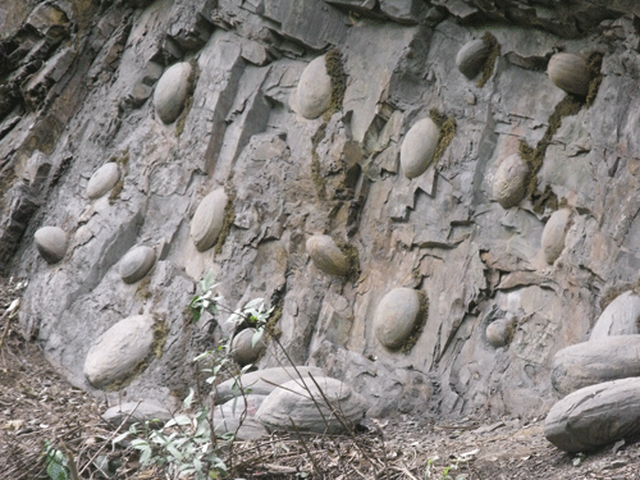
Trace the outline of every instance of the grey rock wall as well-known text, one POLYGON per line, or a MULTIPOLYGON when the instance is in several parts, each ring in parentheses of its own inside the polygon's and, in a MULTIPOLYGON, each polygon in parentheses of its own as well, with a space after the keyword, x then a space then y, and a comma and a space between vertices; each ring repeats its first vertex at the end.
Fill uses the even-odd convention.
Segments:
MULTIPOLYGON (((0 40, 0 260, 3 274, 29 278, 20 317, 22 332, 38 340, 49 360, 77 386, 110 398, 145 399, 172 404, 193 380, 192 357, 232 333, 222 317, 215 323, 190 324, 184 312, 201 277, 213 270, 226 304, 234 309, 259 296, 280 310, 280 340, 295 363, 312 365, 345 382, 370 401, 373 415, 434 412, 448 417, 474 414, 539 416, 555 401, 549 374, 555 352, 585 339, 612 294, 637 284, 640 265, 640 182, 638 8, 635 1, 509 2, 498 8, 483 1, 363 0, 157 0, 153 2, 87 2, 58 0, 51 3, 24 2, 8 7, 0 40), (82 371, 89 348, 112 326, 131 315, 152 315, 158 329, 158 350, 126 382, 107 394, 90 386, 82 371), (289 103, 305 66, 332 47, 340 51, 347 80, 342 110, 309 121, 293 111, 289 103), (564 118, 555 132, 554 109, 566 96, 544 73, 550 56, 560 50, 576 53, 602 52, 602 82, 593 103, 564 118), (376 338, 373 321, 379 300, 398 286, 423 291, 429 307, 410 351, 386 349, 376 338), (411 181, 400 172, 399 151, 408 128, 434 110, 455 122, 456 132, 438 161, 411 181), (500 162, 520 149, 521 142, 543 153, 542 164, 524 200, 505 210, 493 197, 493 186, 500 162), (191 219, 202 198, 219 187, 227 191, 233 220, 223 242, 200 253, 190 237, 191 219), (179 61, 190 62, 196 71, 189 99, 177 121, 165 125, 153 108, 153 88, 164 70, 179 61), (304 248, 308 237, 324 234, 357 248, 359 272, 349 277, 331 276, 316 268, 304 248), (490 31, 502 48, 493 73, 482 87, 455 68, 460 47, 490 31), (572 211, 562 250, 553 264, 548 264, 540 243, 545 223, 560 205, 572 211), (120 259, 135 245, 152 246, 158 260, 144 279, 134 284, 124 284, 118 270, 120 259), (39 256, 33 243, 34 231, 45 225, 61 227, 69 236, 65 258, 51 265, 39 256), (110 160, 119 164, 120 181, 107 195, 88 200, 86 186, 95 171, 110 160), (487 326, 500 319, 511 329, 500 342, 487 339, 487 326), (39 30, 28 25, 33 11, 47 7, 56 14, 40 17, 39 30)), ((259 366, 277 366, 283 356, 272 341, 259 366)))

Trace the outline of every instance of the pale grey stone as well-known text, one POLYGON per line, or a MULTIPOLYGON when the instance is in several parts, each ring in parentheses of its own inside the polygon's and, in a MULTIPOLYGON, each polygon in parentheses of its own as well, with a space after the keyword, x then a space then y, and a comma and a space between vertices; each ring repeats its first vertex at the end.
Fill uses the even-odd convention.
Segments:
POLYGON ((553 264, 560 255, 564 247, 565 237, 571 215, 571 209, 563 208, 553 213, 547 222, 543 231, 541 241, 544 258, 548 264, 553 264))
POLYGON ((486 329, 486 337, 489 344, 496 348, 502 347, 508 344, 513 335, 514 325, 514 319, 506 319, 502 318, 494 321, 489 324, 486 329))
POLYGON ((124 282, 129 284, 137 282, 144 277, 154 264, 156 258, 155 251, 151 248, 147 246, 137 246, 130 250, 121 260, 119 266, 119 272, 121 277, 124 282))
POLYGON ((119 171, 117 163, 113 162, 108 162, 94 172, 89 181, 86 188, 86 194, 88 199, 95 199, 104 195, 115 186, 119 179, 119 171))
POLYGON ((456 65, 460 72, 470 80, 476 77, 480 72, 485 62, 490 51, 490 48, 484 40, 480 39, 476 39, 465 44, 459 51, 456 57, 456 65))
POLYGON ((68 238, 66 232, 59 227, 49 226, 39 228, 35 233, 34 238, 35 246, 42 257, 49 263, 56 263, 63 259, 65 255, 68 243, 68 238))
POLYGON ((550 59, 547 70, 547 74, 554 84, 569 93, 586 96, 588 92, 591 79, 590 73, 584 56, 574 54, 561 52, 556 54, 550 59))
POLYGON ((268 435, 268 432, 262 423, 255 418, 255 416, 260 406, 268 396, 250 393, 230 400, 223 404, 215 407, 213 411, 213 418, 214 428, 217 434, 222 435, 226 433, 233 433, 236 440, 254 440, 268 435))
POLYGON ((107 330, 89 350, 84 365, 84 374, 91 385, 97 388, 101 388, 123 379, 130 375, 139 363, 145 360, 151 349, 154 339, 153 326, 155 321, 151 315, 136 315, 122 320, 107 330))
POLYGON ((223 226, 226 206, 229 198, 221 187, 207 195, 200 203, 191 221, 190 234, 198 251, 205 251, 213 247, 223 226))
POLYGON ((373 323, 376 337, 386 348, 395 349, 401 347, 411 334, 416 324, 419 320, 420 308, 420 297, 418 291, 410 288, 396 288, 387 293, 381 300, 377 307, 373 323))
POLYGON ((163 405, 151 400, 145 400, 141 401, 131 401, 116 405, 106 410, 101 416, 105 421, 116 427, 123 425, 124 430, 135 423, 145 424, 145 422, 150 422, 150 424, 160 426, 172 418, 172 414, 170 410, 163 405))
POLYGON ((256 333, 255 328, 246 328, 235 335, 231 343, 231 354, 233 359, 239 364, 243 366, 253 363, 260 357, 266 348, 266 345, 262 337, 254 346, 253 343, 253 338, 256 333))
POLYGON ((333 275, 343 276, 349 273, 350 267, 348 259, 332 238, 328 235, 314 235, 309 238, 306 243, 306 250, 316 267, 326 273, 333 275))
POLYGON ((159 117, 165 124, 169 124, 176 120, 182 111, 191 86, 190 84, 193 67, 187 62, 182 62, 174 65, 167 69, 157 83, 154 95, 153 102, 159 117))
POLYGON ((303 72, 293 95, 291 105, 292 109, 307 119, 314 119, 320 116, 329 108, 331 100, 331 79, 327 72, 325 59, 324 55, 312 60, 303 72))
POLYGON ((318 433, 343 433, 359 423, 363 418, 368 406, 361 396, 351 391, 348 385, 336 379, 325 377, 304 378, 304 383, 300 380, 293 380, 285 383, 271 392, 261 405, 256 414, 256 418, 264 424, 269 431, 285 430, 318 433))
POLYGON ((521 158, 519 154, 514 154, 504 158, 496 170, 493 188, 493 197, 503 208, 507 209, 518 205, 525 195, 526 189, 525 183, 529 172, 529 168, 525 160, 521 158))
POLYGON ((598 318, 589 337, 589 341, 603 339, 610 335, 630 335, 640 333, 640 296, 634 291, 630 290, 619 295, 608 305, 598 318))
POLYGON ((420 176, 429 166, 437 148, 440 131, 436 124, 431 119, 427 117, 415 123, 407 133, 403 139, 400 153, 400 158, 402 170, 406 177, 411 179, 420 176))

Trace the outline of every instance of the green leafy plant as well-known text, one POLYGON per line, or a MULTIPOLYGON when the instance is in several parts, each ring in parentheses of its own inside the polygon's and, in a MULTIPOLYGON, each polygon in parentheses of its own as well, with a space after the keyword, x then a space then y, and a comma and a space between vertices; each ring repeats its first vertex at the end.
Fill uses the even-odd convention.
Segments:
POLYGON ((44 454, 46 465, 46 472, 50 479, 55 480, 71 480, 70 474, 67 468, 67 460, 64 452, 52 446, 51 442, 45 440, 45 449, 44 454))
POLYGON ((209 272, 198 284, 198 292, 192 299, 188 307, 192 315, 194 322, 198 322, 204 313, 207 312, 215 316, 219 313, 218 307, 219 303, 223 298, 219 295, 214 295, 214 291, 219 284, 215 284, 213 272, 209 272))

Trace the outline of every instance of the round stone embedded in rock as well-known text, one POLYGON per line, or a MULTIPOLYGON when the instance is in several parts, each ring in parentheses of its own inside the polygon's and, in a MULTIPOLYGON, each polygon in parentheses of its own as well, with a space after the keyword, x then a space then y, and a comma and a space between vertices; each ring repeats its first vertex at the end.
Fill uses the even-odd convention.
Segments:
POLYGON ((548 64, 547 73, 554 84, 569 93, 585 96, 588 94, 589 86, 591 79, 591 75, 585 58, 579 55, 561 52, 552 56, 548 64))
POLYGON ((547 222, 544 228, 541 241, 544 258, 548 264, 553 264, 560 255, 564 247, 565 237, 571 214, 571 210, 564 208, 553 213, 547 222))
POLYGON ((476 77, 482 69, 491 49, 489 45, 482 39, 477 39, 466 43, 459 51, 456 57, 456 65, 460 72, 462 73, 470 80, 476 77))
POLYGON ((517 205, 523 198, 526 192, 526 182, 529 172, 529 168, 526 162, 517 154, 513 154, 503 160, 496 170, 493 191, 494 199, 498 201, 503 208, 507 209, 517 205))
POLYGON ((198 251, 206 251, 214 245, 223 227, 225 214, 225 209, 229 198, 221 187, 207 195, 200 203, 195 213, 191 222, 190 234, 198 251))
POLYGON ((120 262, 119 268, 119 272, 124 282, 130 284, 137 282, 144 277, 154 264, 155 260, 155 253, 153 249, 147 246, 137 246, 124 255, 120 262))
POLYGON ((513 320, 502 319, 498 319, 489 324, 486 329, 486 337, 489 344, 495 348, 503 347, 509 343, 513 334, 514 324, 513 320))
POLYGON ((547 439, 559 448, 568 452, 579 452, 591 450, 622 440, 634 440, 640 433, 640 378, 636 377, 596 384, 576 391, 565 397, 552 407, 545 421, 544 431, 547 439))
POLYGON ((154 321, 152 315, 136 315, 122 320, 107 330, 89 350, 84 366, 84 374, 91 385, 97 388, 101 388, 126 378, 132 373, 140 362, 144 361, 151 351, 154 340, 154 333, 153 329, 154 321))
POLYGON ((420 310, 420 296, 417 290, 409 288, 396 288, 387 293, 382 299, 377 307, 373 322, 375 335, 382 345, 390 349, 396 349, 402 346, 409 338, 416 324, 419 320, 420 310))
POLYGON ((266 345, 261 338, 254 346, 253 343, 253 338, 256 333, 256 329, 252 328, 246 328, 235 335, 231 344, 231 351, 232 357, 239 365, 244 366, 255 362, 266 349, 266 345))
POLYGON ((334 241, 329 235, 314 235, 309 238, 306 243, 306 250, 316 267, 326 273, 333 275, 346 276, 350 270, 350 265, 347 257, 334 241))
POLYGON ((561 395, 566 395, 581 388, 598 383, 629 377, 640 377, 640 335, 620 335, 601 338, 596 341, 589 341, 569 346, 557 352, 554 358, 551 371, 551 382, 554 389, 561 395))
POLYGON ((400 154, 400 159, 403 172, 407 178, 414 178, 422 174, 428 167, 431 163, 438 145, 440 131, 436 124, 431 119, 427 117, 415 123, 407 133, 402 143, 400 154))
POLYGON ((610 335, 628 335, 640 333, 640 295, 633 291, 627 291, 616 297, 604 310, 596 322, 590 335, 589 340, 594 340, 604 338, 610 335))
POLYGON ((354 426, 362 420, 367 408, 365 400, 359 395, 351 391, 346 384, 336 379, 325 377, 314 377, 315 383, 310 379, 305 379, 306 388, 299 379, 288 382, 273 391, 262 403, 256 414, 256 418, 264 424, 269 431, 287 430, 309 432, 320 434, 324 433, 339 434, 345 431, 344 422, 354 426), (341 422, 336 415, 337 411, 341 417, 341 422))
POLYGON ((64 258, 66 252, 68 240, 66 232, 58 227, 50 226, 46 226, 37 230, 34 235, 35 246, 40 254, 47 262, 52 264, 58 262, 64 258))
POLYGON ((325 56, 320 56, 308 64, 301 76, 295 93, 294 110, 307 119, 315 119, 324 113, 329 107, 331 103, 331 90, 332 88, 331 79, 327 72, 325 56))
POLYGON ((169 124, 176 120, 182 111, 191 87, 190 85, 193 67, 189 62, 182 62, 174 65, 166 70, 156 85, 153 101, 154 105, 159 116, 165 124, 169 124))
POLYGON ((104 195, 116 185, 119 179, 119 172, 117 164, 114 162, 110 162, 105 164, 93 173, 86 187, 86 194, 89 199, 95 199, 104 195))

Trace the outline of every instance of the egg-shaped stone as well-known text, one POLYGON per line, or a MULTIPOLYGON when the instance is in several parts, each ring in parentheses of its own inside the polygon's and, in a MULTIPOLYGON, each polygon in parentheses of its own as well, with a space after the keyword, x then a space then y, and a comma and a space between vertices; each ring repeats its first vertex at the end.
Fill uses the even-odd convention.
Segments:
POLYGON ((223 227, 225 214, 225 209, 229 198, 221 187, 207 195, 200 203, 191 221, 190 234, 198 251, 206 251, 214 245, 223 227))
POLYGON ((420 321, 421 305, 419 292, 410 288, 396 288, 387 293, 381 300, 377 307, 374 318, 373 324, 376 337, 381 344, 390 349, 396 349, 400 347, 408 340, 418 321, 420 321))
POLYGON ((327 72, 325 56, 320 56, 309 63, 303 72, 298 83, 295 94, 294 110, 307 119, 315 119, 324 113, 329 107, 331 103, 331 95, 332 85, 330 76, 327 72))
POLYGON ((46 226, 36 230, 34 237, 35 246, 42 257, 49 263, 56 263, 63 259, 65 255, 68 243, 68 238, 66 232, 58 227, 50 226, 46 226))
POLYGON ((336 434, 345 432, 345 422, 354 426, 361 421, 368 407, 364 398, 351 390, 348 385, 336 379, 325 377, 314 377, 315 382, 310 379, 305 379, 306 387, 300 379, 294 379, 277 388, 262 402, 256 414, 256 418, 264 424, 269 431, 286 430, 336 434), (340 412, 341 418, 336 417, 335 411, 340 412))
POLYGON ((514 327, 513 322, 506 319, 498 319, 489 324, 486 329, 486 337, 489 344, 495 348, 503 347, 508 344, 511 339, 514 327))
POLYGON ((491 50, 490 46, 483 39, 477 39, 466 43, 459 51, 456 57, 456 65, 460 72, 462 73, 470 80, 474 78, 480 73, 491 50))
POLYGON ((266 349, 266 345, 262 338, 254 345, 253 342, 254 335, 256 334, 256 329, 252 328, 246 328, 235 335, 231 344, 231 351, 232 357, 239 365, 244 366, 255 362, 266 349))
POLYGON ((350 264, 346 255, 329 235, 314 235, 309 238, 306 243, 306 250, 316 267, 324 272, 332 275, 345 276, 350 272, 350 264))
POLYGON ((627 335, 640 334, 640 296, 637 292, 631 291, 626 291, 618 296, 606 307, 597 320, 590 335, 589 340, 591 341, 605 338, 611 335, 627 335))
POLYGON ((440 130, 431 118, 427 117, 415 123, 410 129, 405 136, 402 143, 400 154, 401 167, 406 177, 412 179, 422 174, 428 168, 432 161, 438 145, 440 130))
POLYGON ((114 162, 110 162, 105 164, 93 173, 86 187, 86 196, 90 199, 95 199, 103 196, 116 185, 119 179, 119 174, 118 165, 114 162))
POLYGON ((588 94, 590 82, 592 78, 586 61, 584 57, 579 55, 561 52, 552 56, 548 64, 547 73, 549 77, 555 85, 569 93, 584 96, 588 94))
POLYGON ((122 279, 125 283, 131 284, 136 282, 143 278, 151 268, 155 261, 155 251, 151 248, 147 246, 136 246, 124 255, 120 261, 119 268, 119 272, 122 279))
POLYGON ((154 322, 152 315, 137 315, 123 319, 107 330, 89 350, 84 366, 84 374, 91 385, 99 389, 110 384, 124 379, 132 373, 139 363, 145 360, 151 351, 154 340, 153 328, 154 322))
POLYGON ((525 160, 518 154, 513 154, 504 159, 497 168, 493 186, 493 196, 503 208, 507 209, 517 205, 523 198, 526 192, 526 182, 529 172, 529 168, 525 160))
POLYGON ((169 124, 176 120, 184 108, 185 102, 189 93, 193 67, 189 62, 182 62, 174 65, 166 70, 156 85, 153 101, 156 111, 161 119, 165 124, 169 124))
POLYGON ((564 208, 553 213, 547 222, 543 230, 541 243, 544 257, 548 264, 553 264, 560 255, 564 247, 565 238, 567 229, 571 215, 571 210, 564 208))

